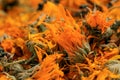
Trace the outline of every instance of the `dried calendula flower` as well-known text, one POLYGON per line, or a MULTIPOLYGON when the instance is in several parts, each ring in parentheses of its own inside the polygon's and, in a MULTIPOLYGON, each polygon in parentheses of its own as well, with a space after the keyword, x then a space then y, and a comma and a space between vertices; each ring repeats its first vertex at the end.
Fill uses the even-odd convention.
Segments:
POLYGON ((64 25, 63 29, 59 30, 57 31, 59 32, 54 33, 55 32, 50 32, 53 33, 53 39, 55 42, 56 42, 62 47, 66 50, 72 62, 73 61, 74 62, 75 61, 76 62, 80 62, 84 60, 84 59, 83 55, 87 55, 88 52, 89 54, 90 48, 89 43, 87 41, 85 35, 82 34, 78 31, 73 28, 71 27, 73 26, 70 26, 64 25))
POLYGON ((38 72, 36 72, 33 76, 32 75, 33 79, 38 80, 49 80, 53 79, 58 80, 65 80, 63 79, 64 73, 60 70, 59 65, 57 62, 57 60, 58 60, 63 56, 60 54, 54 53, 56 54, 50 55, 49 55, 45 58, 41 64, 41 66, 39 68, 38 72))
POLYGON ((102 31, 103 34, 109 26, 110 27, 113 23, 113 20, 107 20, 107 15, 99 11, 95 11, 93 14, 92 12, 90 13, 86 16, 87 22, 91 27, 92 28, 97 28, 97 29, 102 31))
POLYGON ((1 45, 6 52, 9 52, 14 54, 15 50, 14 48, 14 44, 13 40, 9 39, 5 39, 7 40, 3 40, 1 44, 1 45))
MULTIPOLYGON (((55 8, 58 8, 58 10, 62 10, 63 12, 62 16, 60 13, 61 18, 63 18, 63 20, 59 19, 59 17, 58 17, 59 15, 55 15, 56 19, 57 17, 58 19, 54 21, 57 23, 52 22, 54 23, 51 22, 51 23, 44 22, 43 24, 45 24, 45 25, 48 29, 49 31, 50 29, 50 33, 52 36, 52 40, 57 43, 63 48, 66 50, 71 60, 71 62, 74 61, 72 62, 76 61, 74 62, 80 62, 84 60, 83 55, 87 55, 88 52, 89 54, 90 48, 89 43, 88 43, 85 35, 81 33, 81 28, 80 30, 79 26, 70 14, 68 10, 64 11, 66 10, 62 7, 64 6, 60 6, 55 8)), ((58 12, 57 13, 60 11, 55 10, 54 12, 58 12)))

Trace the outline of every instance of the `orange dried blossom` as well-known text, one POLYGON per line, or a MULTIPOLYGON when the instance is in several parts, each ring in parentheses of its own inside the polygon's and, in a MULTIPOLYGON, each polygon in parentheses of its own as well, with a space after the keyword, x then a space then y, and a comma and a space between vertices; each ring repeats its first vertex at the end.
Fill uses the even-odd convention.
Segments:
POLYGON ((12 53, 16 52, 15 51, 14 47, 14 43, 13 40, 9 39, 5 39, 7 40, 3 40, 1 44, 1 45, 5 51, 12 53))
POLYGON ((113 20, 107 20, 107 18, 105 14, 99 11, 95 11, 94 13, 90 13, 86 16, 87 22, 92 28, 96 28, 102 31, 103 34, 109 26, 110 27, 113 23, 113 20))
POLYGON ((41 64, 41 66, 39 68, 38 72, 36 72, 33 76, 34 79, 39 80, 49 80, 53 79, 58 80, 65 80, 62 78, 64 75, 64 73, 60 70, 59 65, 56 61, 60 59, 62 55, 60 54, 56 54, 58 53, 51 55, 50 55, 45 58, 41 64))

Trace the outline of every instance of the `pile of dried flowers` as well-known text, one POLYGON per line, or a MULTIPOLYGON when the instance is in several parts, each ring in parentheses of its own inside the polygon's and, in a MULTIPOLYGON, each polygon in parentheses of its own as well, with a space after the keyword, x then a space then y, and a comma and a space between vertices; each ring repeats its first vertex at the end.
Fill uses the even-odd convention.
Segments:
POLYGON ((119 80, 120 78, 120 20, 120 0, 0 0, 0 80, 119 80))

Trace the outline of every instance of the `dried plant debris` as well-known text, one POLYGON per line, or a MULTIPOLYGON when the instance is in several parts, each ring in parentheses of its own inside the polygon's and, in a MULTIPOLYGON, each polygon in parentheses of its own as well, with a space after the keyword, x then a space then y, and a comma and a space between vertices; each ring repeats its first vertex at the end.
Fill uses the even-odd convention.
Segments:
POLYGON ((120 80, 120 22, 120 0, 0 0, 0 80, 120 80))

